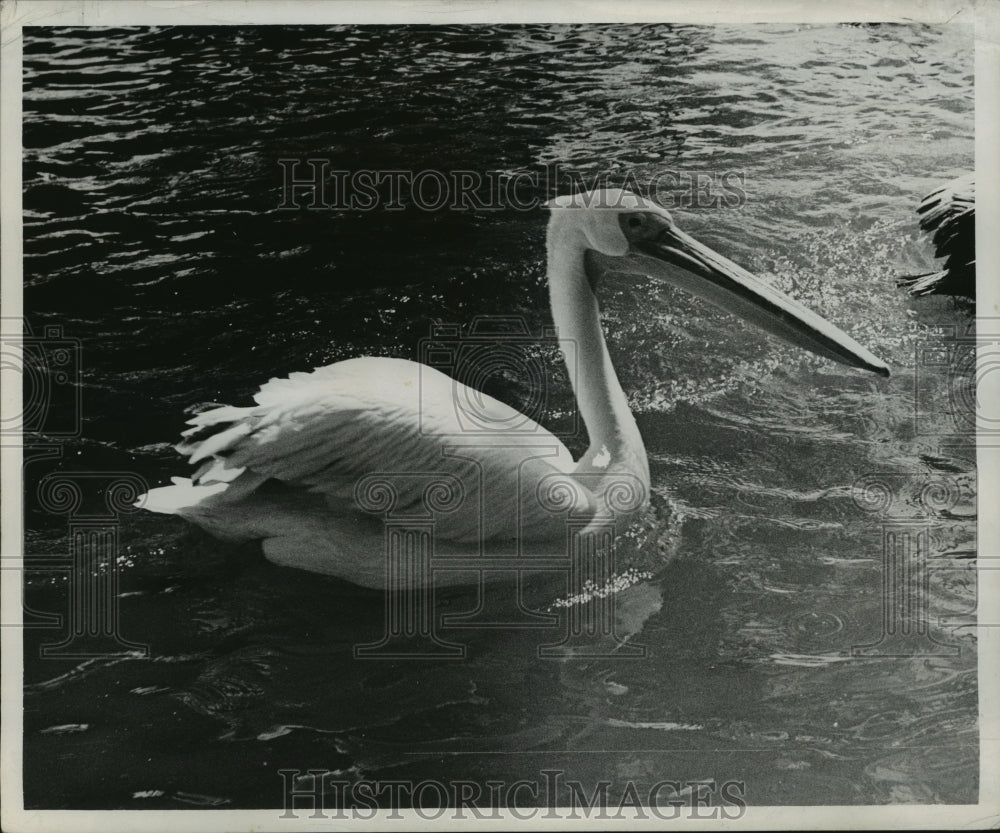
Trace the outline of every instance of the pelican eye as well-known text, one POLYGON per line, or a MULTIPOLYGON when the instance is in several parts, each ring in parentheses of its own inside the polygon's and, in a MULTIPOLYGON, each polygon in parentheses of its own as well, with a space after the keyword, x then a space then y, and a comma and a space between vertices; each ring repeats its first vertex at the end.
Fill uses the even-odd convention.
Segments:
POLYGON ((642 218, 637 216, 633 216, 629 218, 628 223, 631 228, 639 228, 642 224, 642 218))

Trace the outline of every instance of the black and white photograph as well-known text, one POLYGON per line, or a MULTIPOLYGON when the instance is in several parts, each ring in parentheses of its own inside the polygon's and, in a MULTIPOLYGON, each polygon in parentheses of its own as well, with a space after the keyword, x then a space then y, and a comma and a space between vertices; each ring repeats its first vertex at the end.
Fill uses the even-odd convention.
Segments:
POLYGON ((998 534, 993 524, 1000 431, 1000 307, 997 303, 999 6, 995 3, 791 5, 669 3, 91 2, 13 0, 2 5, 2 448, 3 830, 16 831, 651 827, 840 829, 994 827, 1000 822, 996 755, 998 534))

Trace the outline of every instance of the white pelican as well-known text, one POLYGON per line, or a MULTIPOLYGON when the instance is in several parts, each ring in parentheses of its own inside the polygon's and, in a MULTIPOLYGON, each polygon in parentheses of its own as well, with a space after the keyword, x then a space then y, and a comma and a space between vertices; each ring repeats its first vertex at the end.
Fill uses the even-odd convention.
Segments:
MULTIPOLYGON (((393 473, 397 490, 396 512, 418 506, 427 493, 419 473, 440 475, 459 485, 459 508, 436 516, 435 553, 474 553, 518 545, 556 554, 565 552, 567 511, 557 515, 540 504, 537 491, 546 476, 557 475, 574 485, 570 509, 576 518, 600 515, 607 490, 625 479, 641 493, 629 511, 639 511, 649 493, 649 470, 644 445, 606 349, 592 281, 610 271, 652 276, 702 297, 784 339, 838 362, 888 376, 887 366, 841 330, 679 230, 666 210, 629 192, 609 189, 553 199, 547 235, 547 272, 552 313, 560 339, 576 345, 577 368, 570 376, 591 445, 576 462, 560 440, 501 402, 471 390, 430 367, 401 359, 363 357, 268 381, 249 407, 215 406, 194 416, 178 450, 200 467, 191 479, 173 478, 173 485, 151 490, 137 504, 151 511, 180 515, 222 539, 262 541, 264 554, 273 562, 331 575, 371 588, 385 587, 385 519, 359 509, 354 492, 360 480, 374 473, 393 473), (464 436, 454 403, 470 399, 499 427, 495 436, 464 436), (536 449, 512 442, 508 428, 512 420, 529 425, 536 449)), ((468 576, 444 574, 435 583, 468 583, 468 576)))
POLYGON ((944 294, 962 296, 974 300, 976 292, 975 205, 975 174, 965 174, 926 195, 917 210, 921 230, 932 236, 936 258, 945 258, 944 268, 938 271, 901 278, 896 285, 907 287, 912 295, 944 294))

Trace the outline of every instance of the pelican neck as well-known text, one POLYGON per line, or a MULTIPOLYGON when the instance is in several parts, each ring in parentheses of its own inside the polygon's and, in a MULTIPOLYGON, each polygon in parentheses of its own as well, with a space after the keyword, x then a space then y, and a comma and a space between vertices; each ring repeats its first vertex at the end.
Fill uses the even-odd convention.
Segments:
POLYGON ((590 438, 590 447, 578 463, 578 470, 590 467, 594 470, 625 467, 636 470, 648 480, 648 467, 644 445, 608 352, 600 320, 599 305, 587 279, 583 261, 588 247, 583 231, 571 221, 553 216, 547 235, 547 274, 552 315, 560 340, 567 345, 566 353, 568 372, 578 405, 590 438), (606 459, 610 453, 610 464, 594 464, 594 458, 606 459), (575 355, 575 366, 569 357, 575 355))

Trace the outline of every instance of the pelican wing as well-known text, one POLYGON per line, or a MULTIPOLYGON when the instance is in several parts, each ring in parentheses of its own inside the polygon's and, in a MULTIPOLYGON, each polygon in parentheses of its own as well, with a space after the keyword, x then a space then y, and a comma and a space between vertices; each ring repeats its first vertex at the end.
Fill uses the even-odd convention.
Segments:
POLYGON ((918 208, 920 228, 932 237, 936 258, 945 258, 944 268, 938 271, 903 277, 896 284, 907 287, 912 295, 923 295, 937 293, 964 296, 974 300, 976 279, 975 214, 975 174, 968 174, 950 182, 927 195, 918 208))
POLYGON ((971 174, 959 178, 936 190, 925 197, 918 209, 921 229, 928 233, 932 232, 936 258, 949 257, 958 254, 969 259, 975 258, 975 177, 971 174))
POLYGON ((539 506, 533 492, 545 474, 570 471, 574 461, 566 448, 555 436, 506 404, 464 386, 432 368, 400 359, 360 358, 270 381, 255 395, 256 407, 213 407, 194 416, 178 450, 201 466, 193 478, 198 487, 230 482, 234 488, 213 492, 215 502, 244 497, 240 482, 256 485, 270 479, 323 495, 332 512, 358 512, 355 490, 367 475, 384 475, 396 495, 391 512, 419 511, 428 484, 438 474, 460 483, 461 505, 437 518, 436 533, 445 540, 466 541, 518 535, 548 534, 556 518, 539 506), (475 423, 462 419, 462 408, 475 403, 475 423), (482 432, 483 424, 509 429, 482 432))

